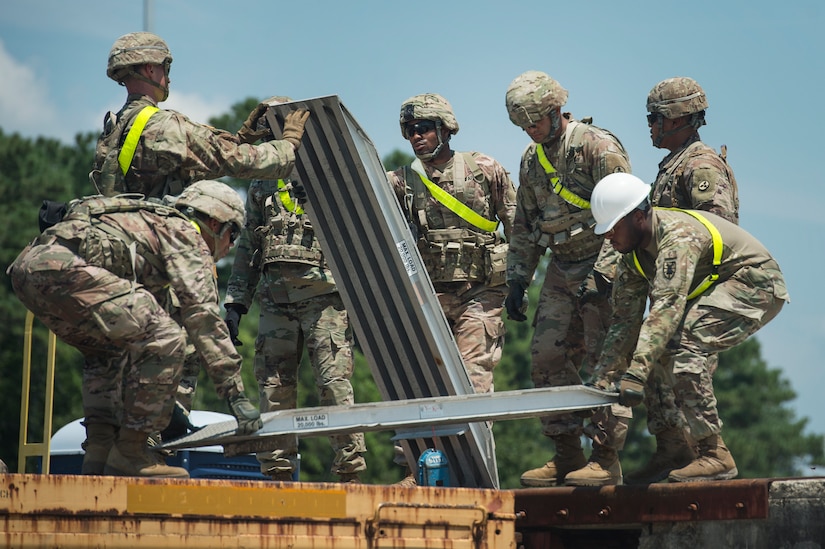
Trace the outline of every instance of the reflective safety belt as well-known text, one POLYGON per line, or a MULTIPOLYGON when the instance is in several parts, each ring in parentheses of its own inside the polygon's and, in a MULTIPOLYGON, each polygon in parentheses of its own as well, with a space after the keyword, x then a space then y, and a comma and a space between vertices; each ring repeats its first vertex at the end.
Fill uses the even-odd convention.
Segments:
MULTIPOLYGON (((705 226, 712 238, 713 256, 713 264, 711 273, 687 297, 688 300, 692 300, 706 291, 719 277, 718 270, 721 263, 723 248, 723 241, 721 235, 716 227, 702 215, 695 211, 676 208, 655 208, 668 211, 679 211, 692 216, 705 226)), ((637 269, 646 279, 648 278, 641 265, 634 250, 632 253, 633 260, 637 269)))
POLYGON ((279 197, 282 203, 287 210, 301 216, 305 212, 300 205, 293 201, 286 187, 286 185, 283 179, 279 179, 277 182, 279 193, 279 197))
POLYGON ((432 195, 443 205, 467 222, 483 231, 490 232, 495 232, 498 226, 498 220, 489 220, 480 215, 465 204, 458 200, 426 177, 425 172, 420 160, 416 159, 411 165, 411 169, 416 172, 432 195))
POLYGON ((131 164, 140 137, 149 118, 160 109, 154 106, 146 106, 140 112, 135 119, 128 133, 120 152, 118 156, 118 162, 123 174, 125 176, 131 164))
POLYGON ((567 202, 582 209, 590 209, 590 202, 574 193, 562 185, 561 180, 556 176, 552 174, 557 174, 556 170, 547 158, 543 146, 538 143, 536 150, 539 162, 549 177, 554 192, 567 202))

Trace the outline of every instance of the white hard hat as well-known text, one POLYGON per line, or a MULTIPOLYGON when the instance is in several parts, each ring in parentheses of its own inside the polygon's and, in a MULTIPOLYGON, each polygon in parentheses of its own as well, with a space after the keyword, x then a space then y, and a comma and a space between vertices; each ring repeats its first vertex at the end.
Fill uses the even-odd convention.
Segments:
POLYGON ((594 232, 598 234, 603 234, 610 230, 621 219, 641 204, 649 195, 651 189, 649 185, 637 177, 628 173, 619 172, 608 175, 601 179, 595 187, 592 193, 590 202, 593 215, 597 223, 594 232))

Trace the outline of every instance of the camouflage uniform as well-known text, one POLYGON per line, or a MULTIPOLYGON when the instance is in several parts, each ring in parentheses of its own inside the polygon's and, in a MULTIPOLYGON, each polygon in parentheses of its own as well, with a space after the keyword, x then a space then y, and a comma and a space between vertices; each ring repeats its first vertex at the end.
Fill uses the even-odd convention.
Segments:
MULTIPOLYGON (((257 293, 261 307, 258 332, 255 344, 255 374, 260 390, 260 406, 262 412, 297 408, 298 368, 306 344, 322 406, 354 404, 354 395, 350 380, 353 370, 352 335, 347 314, 331 273, 325 264, 321 248, 308 217, 290 195, 290 180, 272 181, 257 180, 250 183, 246 205, 247 219, 236 254, 226 296, 227 310, 234 304, 247 311, 257 293)), ((331 435, 329 440, 336 454, 331 472, 344 475, 364 471, 367 465, 362 454, 366 451, 363 433, 331 435)), ((295 469, 298 450, 297 435, 277 437, 278 449, 257 454, 263 473, 275 476, 295 469)))
POLYGON ((635 266, 632 253, 624 255, 619 263, 613 292, 614 310, 613 320, 605 341, 600 362, 600 371, 621 373, 624 356, 632 351, 632 361, 628 373, 644 381, 657 370, 672 386, 693 440, 700 441, 719 434, 723 424, 718 415, 708 363, 709 357, 739 344, 776 316, 788 298, 784 279, 776 262, 762 244, 738 226, 710 213, 701 213, 719 232, 724 243, 718 281, 692 301, 686 298, 712 271, 713 243, 708 228, 685 212, 654 210, 652 214, 653 238, 648 246, 635 252, 644 275, 635 266), (649 298, 651 304, 648 316, 644 315, 646 302, 649 298))
MULTIPOLYGON (((609 323, 610 305, 605 295, 595 297, 583 304, 577 295, 582 285, 595 269, 608 280, 612 280, 617 256, 601 237, 593 233, 594 221, 589 209, 582 209, 562 199, 553 189, 548 176, 537 155, 539 144, 531 143, 522 155, 515 222, 507 260, 507 283, 519 282, 529 286, 541 257, 550 249, 552 255, 543 284, 535 317, 532 345, 532 378, 536 388, 582 384, 579 369, 593 367, 609 323)), ((608 173, 631 171, 630 161, 621 143, 608 131, 573 119, 569 113, 565 113, 568 122, 565 134, 544 148, 545 156, 555 168, 562 186, 587 201, 597 182, 608 173)), ((572 412, 541 417, 545 436, 582 433, 583 419, 572 412)), ((606 419, 595 418, 593 430, 609 436, 607 444, 621 449, 625 434, 602 424, 606 419)), ((615 405, 612 412, 620 417, 631 417, 628 409, 615 405)))
POLYGON ((159 304, 171 287, 178 296, 183 324, 221 398, 236 395, 244 390, 240 375, 241 359, 231 342, 219 310, 217 285, 212 254, 193 223, 174 209, 143 201, 120 198, 94 198, 74 204, 63 221, 48 229, 26 248, 9 268, 12 285, 20 300, 62 340, 76 347, 84 354, 83 401, 86 423, 107 423, 142 432, 157 431, 167 427, 174 404, 175 391, 181 376, 186 338, 183 329, 159 304), (126 371, 122 371, 119 358, 126 352, 131 357, 126 371))
MULTIPOLYGON (((416 231, 418 248, 454 337, 475 392, 489 392, 493 390, 493 370, 500 360, 505 330, 501 315, 506 288, 504 284, 505 261, 507 245, 497 232, 483 232, 438 201, 426 188, 419 174, 407 165, 387 174, 404 214, 416 231)), ((506 237, 510 236, 515 205, 515 188, 503 166, 489 156, 475 152, 455 152, 445 165, 422 163, 426 177, 486 219, 500 219, 506 237)))
MULTIPOLYGON (((651 190, 650 201, 655 206, 708 211, 737 224, 739 216, 738 188, 734 175, 723 154, 719 154, 700 140, 698 129, 705 124, 705 110, 709 107, 704 91, 695 80, 684 76, 662 80, 651 89, 647 101, 647 109, 651 114, 648 121, 654 146, 669 149, 669 153, 659 165, 659 171, 651 190), (681 120, 681 124, 665 132, 664 119, 681 120)), ((667 470, 683 466, 694 452, 688 441, 681 442, 686 425, 672 388, 657 370, 648 378, 644 401, 647 411, 648 430, 657 438, 657 449, 647 466, 625 477, 629 483, 655 482, 663 478, 667 470)), ((708 357, 707 371, 712 375, 718 364, 718 355, 713 354, 708 357)))

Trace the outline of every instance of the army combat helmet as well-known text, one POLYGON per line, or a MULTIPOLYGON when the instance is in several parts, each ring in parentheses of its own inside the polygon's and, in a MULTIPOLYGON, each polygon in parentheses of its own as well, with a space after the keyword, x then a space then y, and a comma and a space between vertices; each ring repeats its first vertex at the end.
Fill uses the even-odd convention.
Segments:
POLYGON ((567 103, 568 93, 558 82, 542 71, 528 71, 516 77, 511 83, 507 90, 505 100, 507 110, 512 123, 524 129, 534 125, 546 116, 551 116, 550 138, 555 137, 561 125, 561 118, 558 109, 567 103))
MULTIPOLYGON (((175 207, 190 218, 205 217, 214 219, 225 225, 220 233, 211 235, 217 240, 228 230, 233 231, 236 236, 244 226, 245 212, 243 201, 235 190, 231 187, 218 181, 208 180, 203 180, 194 183, 185 188, 175 202, 175 207)), ((201 230, 209 231, 208 227, 201 225, 201 230)))
POLYGON ((659 133, 653 146, 659 147, 663 138, 667 136, 682 130, 687 126, 697 129, 706 124, 705 119, 705 111, 708 107, 706 96, 700 85, 693 78, 683 77, 675 77, 666 79, 656 84, 648 94, 646 108, 649 113, 648 122, 651 126, 656 123, 660 124, 659 133), (688 116, 686 124, 667 132, 662 131, 663 118, 675 119, 688 116))
POLYGON ((407 131, 407 123, 416 120, 427 120, 435 122, 438 145, 432 152, 424 155, 416 155, 422 160, 429 160, 435 157, 442 149, 445 142, 442 141, 441 128, 448 128, 450 136, 459 132, 459 126, 450 103, 441 95, 433 93, 426 93, 410 97, 402 103, 400 111, 399 122, 402 135, 405 139, 409 138, 407 131))
POLYGON ((107 76, 122 85, 126 77, 130 75, 160 88, 158 84, 137 73, 134 67, 145 64, 162 65, 167 72, 167 85, 164 89, 164 101, 168 96, 168 77, 169 69, 173 59, 170 51, 165 41, 157 35, 147 32, 134 32, 123 35, 115 41, 109 53, 107 71, 107 76))

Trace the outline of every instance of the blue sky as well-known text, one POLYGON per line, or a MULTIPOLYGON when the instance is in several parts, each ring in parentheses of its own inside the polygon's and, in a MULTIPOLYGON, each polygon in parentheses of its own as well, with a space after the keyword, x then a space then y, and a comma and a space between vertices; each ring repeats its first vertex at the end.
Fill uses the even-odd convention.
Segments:
POLYGON ((397 124, 399 106, 406 97, 425 92, 439 92, 452 102, 461 128, 453 143, 457 150, 480 150, 498 159, 516 179, 520 155, 530 139, 509 122, 504 105, 505 91, 512 79, 525 70, 545 70, 570 91, 567 109, 579 118, 592 116, 595 123, 614 132, 629 150, 634 173, 651 182, 665 152, 651 147, 643 104, 653 84, 671 76, 693 76, 705 89, 710 105, 702 140, 718 149, 724 143, 740 186, 741 223, 775 254, 785 274, 793 303, 757 335, 769 366, 781 369, 799 396, 793 405, 799 417, 810 417, 809 432, 825 433, 822 398, 825 315, 822 310, 825 268, 819 233, 825 225, 825 187, 820 186, 821 144, 818 139, 825 124, 821 96, 825 81, 825 4, 820 0, 780 2, 728 0, 543 2, 537 1, 400 2, 388 0, 289 2, 238 0, 149 0, 148 18, 140 0, 3 0, 0 15, 0 127, 6 133, 53 137, 70 142, 77 132, 98 131, 106 110, 119 110, 125 91, 105 76, 107 53, 118 35, 147 28, 166 39, 174 56, 171 97, 163 105, 203 122, 244 98, 288 95, 297 99, 337 94, 376 145, 381 156, 397 148, 408 151, 397 124))

